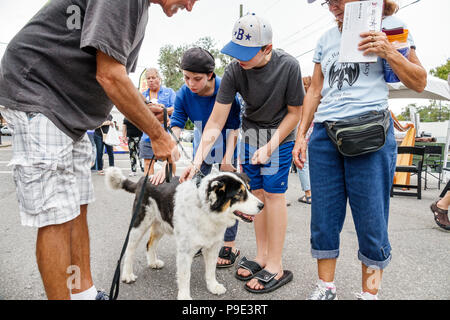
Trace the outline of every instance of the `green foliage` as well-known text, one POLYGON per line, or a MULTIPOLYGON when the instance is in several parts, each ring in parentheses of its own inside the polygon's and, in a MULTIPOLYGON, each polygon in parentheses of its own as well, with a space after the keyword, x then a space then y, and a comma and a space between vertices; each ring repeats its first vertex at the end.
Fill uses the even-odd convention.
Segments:
POLYGON ((166 45, 160 49, 160 56, 158 60, 159 68, 162 75, 164 85, 177 91, 184 83, 182 72, 180 68, 182 55, 188 49, 194 47, 200 47, 210 52, 216 59, 216 66, 215 73, 219 76, 223 75, 226 65, 233 59, 219 52, 221 51, 216 48, 216 42, 210 37, 203 37, 194 43, 188 45, 186 44, 175 47, 171 45, 166 45))
POLYGON ((402 110, 400 115, 396 116, 399 121, 410 121, 410 107, 414 107, 415 111, 420 115, 420 122, 438 122, 445 121, 450 119, 450 107, 447 105, 443 105, 439 103, 434 100, 429 100, 429 106, 420 106, 418 107, 416 103, 410 104, 402 110))
POLYGON ((447 59, 447 62, 444 64, 435 68, 430 70, 430 74, 439 78, 444 79, 442 80, 447 80, 450 72, 450 59, 447 59))

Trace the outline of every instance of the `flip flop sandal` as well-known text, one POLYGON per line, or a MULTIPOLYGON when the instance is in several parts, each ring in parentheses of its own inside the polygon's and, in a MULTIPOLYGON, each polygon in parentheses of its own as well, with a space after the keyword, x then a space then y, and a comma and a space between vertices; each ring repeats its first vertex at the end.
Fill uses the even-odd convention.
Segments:
POLYGON ((308 197, 304 195, 304 196, 301 197, 297 200, 300 202, 308 204, 311 204, 311 197, 308 197))
POLYGON ((288 270, 284 270, 281 278, 277 280, 275 278, 278 273, 273 274, 264 269, 257 273, 253 278, 258 279, 259 284, 263 286, 263 289, 251 289, 246 283, 244 286, 247 291, 258 294, 268 293, 273 291, 281 287, 289 282, 293 279, 293 273, 288 270))
POLYGON ((238 248, 236 253, 233 252, 232 248, 233 247, 223 246, 220 251, 218 257, 230 261, 229 263, 219 264, 218 262, 216 265, 217 268, 227 268, 233 266, 237 258, 240 254, 240 250, 238 248))
POLYGON ((257 263, 257 262, 249 260, 245 257, 243 257, 238 264, 238 268, 242 268, 248 270, 251 274, 247 276, 243 276, 239 274, 237 269, 235 273, 235 278, 242 281, 246 281, 252 279, 256 273, 264 269, 257 263))

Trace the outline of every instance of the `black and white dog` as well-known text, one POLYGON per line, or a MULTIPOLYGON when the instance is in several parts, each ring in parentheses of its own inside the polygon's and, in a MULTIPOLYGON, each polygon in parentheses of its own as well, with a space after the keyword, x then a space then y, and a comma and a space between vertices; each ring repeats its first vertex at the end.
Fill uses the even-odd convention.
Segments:
MULTIPOLYGON (((158 259, 156 253, 157 243, 164 234, 174 234, 177 246, 177 252, 176 256, 177 266, 178 299, 191 299, 190 290, 190 273, 192 261, 196 252, 201 248, 205 263, 205 276, 208 290, 214 294, 220 295, 226 293, 226 288, 216 280, 216 264, 219 251, 223 243, 223 238, 226 228, 235 224, 236 219, 251 223, 255 217, 264 207, 263 203, 249 191, 248 183, 249 179, 245 174, 214 171, 197 183, 193 179, 180 184, 178 177, 174 177, 170 183, 166 183, 156 186, 148 182, 144 191, 143 202, 131 232, 124 259, 122 281, 129 283, 134 282, 137 278, 133 273, 133 261, 136 248, 146 231, 150 229, 150 238, 147 244, 147 262, 150 267, 158 269, 164 267, 164 262, 158 259)), ((106 170, 106 184, 113 189, 123 189, 136 195, 133 208, 133 212, 144 181, 143 177, 136 183, 126 178, 118 168, 112 167, 106 170)))

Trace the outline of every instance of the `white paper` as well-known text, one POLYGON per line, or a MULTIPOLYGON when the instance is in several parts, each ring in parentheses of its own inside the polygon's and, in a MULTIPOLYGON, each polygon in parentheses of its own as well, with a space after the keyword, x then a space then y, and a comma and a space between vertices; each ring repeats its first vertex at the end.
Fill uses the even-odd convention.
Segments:
POLYGON ((359 1, 347 3, 345 7, 339 60, 340 63, 358 63, 377 62, 377 55, 373 54, 365 56, 363 55, 363 51, 358 50, 358 43, 363 39, 359 36, 362 32, 375 31, 380 31, 381 27, 383 0, 370 0, 366 1, 359 1))

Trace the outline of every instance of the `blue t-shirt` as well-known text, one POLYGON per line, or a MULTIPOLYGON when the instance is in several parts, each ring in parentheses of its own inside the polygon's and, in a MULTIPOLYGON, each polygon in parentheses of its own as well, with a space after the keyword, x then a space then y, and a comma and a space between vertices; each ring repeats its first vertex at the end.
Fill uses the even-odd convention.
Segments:
MULTIPOLYGON (((384 79, 383 66, 382 59, 378 57, 377 63, 338 63, 341 38, 341 34, 338 27, 334 27, 321 36, 316 47, 313 62, 320 63, 324 77, 323 87, 321 92, 322 98, 314 117, 314 122, 335 121, 354 116, 371 111, 375 110, 379 111, 388 108, 388 88, 384 79)), ((382 27, 386 29, 391 29, 401 27, 407 29, 406 25, 396 17, 388 16, 382 20, 382 27)), ((409 35, 408 40, 410 47, 414 47, 413 39, 409 35)))
MULTIPOLYGON (((175 103, 176 94, 174 90, 170 88, 168 88, 161 86, 159 91, 158 94, 157 99, 158 103, 159 103, 165 106, 165 108, 173 107, 175 103)), ((150 89, 147 89, 146 91, 142 93, 148 102, 149 100, 150 102, 150 89)), ((142 140, 147 142, 150 141, 149 137, 144 131, 142 135, 142 140)))
MULTIPOLYGON (((199 144, 199 138, 212 112, 220 85, 221 77, 215 76, 215 87, 213 95, 209 96, 200 96, 192 91, 184 84, 176 94, 174 111, 171 118, 171 127, 175 127, 184 128, 187 120, 189 119, 195 124, 194 141, 194 157, 199 144)), ((227 131, 240 128, 240 104, 236 96, 230 108, 231 109, 224 127, 222 131, 222 139, 218 139, 214 145, 205 161, 207 164, 221 162, 226 150, 226 141, 227 131)))

